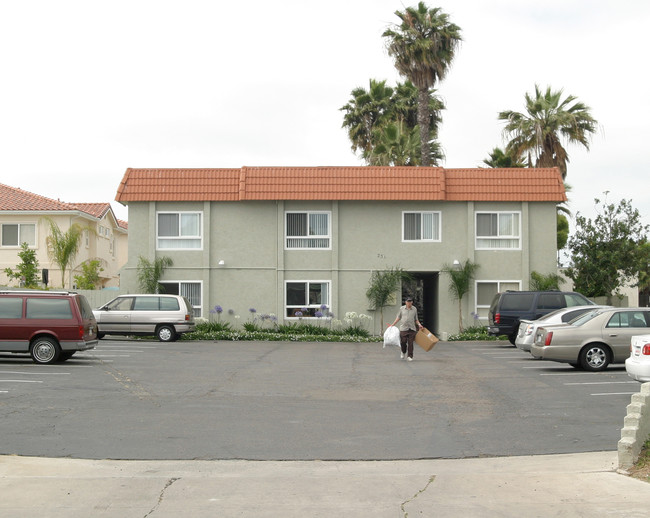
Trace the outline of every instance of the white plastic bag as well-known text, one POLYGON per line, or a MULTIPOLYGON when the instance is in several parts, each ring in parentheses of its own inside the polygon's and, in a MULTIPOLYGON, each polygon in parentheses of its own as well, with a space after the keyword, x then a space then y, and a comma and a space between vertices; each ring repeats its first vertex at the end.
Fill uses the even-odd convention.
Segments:
POLYGON ((384 333, 384 342, 383 347, 390 346, 400 346, 400 333, 399 329, 395 326, 389 326, 384 333))

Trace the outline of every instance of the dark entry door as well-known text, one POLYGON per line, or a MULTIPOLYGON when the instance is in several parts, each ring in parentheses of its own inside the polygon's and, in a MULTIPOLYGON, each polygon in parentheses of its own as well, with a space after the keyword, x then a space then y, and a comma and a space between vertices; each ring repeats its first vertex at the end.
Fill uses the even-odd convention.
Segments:
POLYGON ((402 305, 404 301, 410 295, 414 300, 414 305, 418 310, 418 314, 420 321, 426 328, 435 333, 438 328, 438 310, 437 306, 439 283, 439 272, 408 272, 412 275, 413 281, 402 283, 402 305))

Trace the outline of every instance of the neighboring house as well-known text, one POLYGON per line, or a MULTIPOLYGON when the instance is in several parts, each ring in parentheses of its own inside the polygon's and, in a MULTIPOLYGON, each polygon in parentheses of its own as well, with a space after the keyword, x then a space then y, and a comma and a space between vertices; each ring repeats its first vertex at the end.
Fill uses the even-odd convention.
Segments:
MULTIPOLYGON (((558 169, 454 169, 411 167, 244 167, 240 169, 127 169, 115 198, 130 208, 129 259, 122 273, 122 288, 135 290, 138 258, 169 256, 174 264, 163 273, 163 288, 189 297, 198 316, 209 317, 209 310, 218 304, 225 309, 233 308, 245 321, 249 308, 276 315, 281 322, 307 318, 317 319, 316 313, 324 304, 340 319, 348 312, 370 313, 366 293, 372 271, 400 267, 410 272, 416 281, 397 294, 396 305, 386 308, 383 313, 393 315, 405 294, 414 295, 424 325, 440 334, 458 331, 458 306, 448 293, 449 278, 442 267, 469 259, 480 265, 474 285, 462 301, 465 325, 474 325, 473 313, 485 319, 492 297, 499 290, 528 288, 530 272, 556 273, 556 205, 567 199, 558 169)), ((380 334, 378 316, 373 331, 380 334)))
POLYGON ((66 271, 65 288, 74 287, 74 276, 81 274, 80 264, 89 259, 101 259, 101 287, 116 287, 120 285, 120 268, 126 263, 128 256, 128 226, 126 222, 117 220, 109 203, 67 203, 51 199, 0 183, 0 285, 16 286, 16 280, 9 280, 3 270, 8 267, 14 270, 21 260, 18 256, 21 244, 25 242, 35 250, 40 269, 48 271, 48 288, 62 288, 60 268, 49 259, 46 239, 50 233, 50 225, 47 218, 55 222, 62 232, 66 232, 75 222, 85 229, 78 252, 73 262, 66 271))

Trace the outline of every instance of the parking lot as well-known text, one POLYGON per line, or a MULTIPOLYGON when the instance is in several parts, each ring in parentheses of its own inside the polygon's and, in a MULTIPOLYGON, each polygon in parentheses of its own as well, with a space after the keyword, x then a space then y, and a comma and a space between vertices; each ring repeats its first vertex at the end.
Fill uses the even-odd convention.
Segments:
POLYGON ((377 344, 266 342, 188 342, 164 343, 140 340, 102 340, 96 350, 78 353, 69 361, 53 365, 34 365, 29 358, 0 354, 0 415, 3 420, 2 454, 123 459, 158 459, 355 460, 449 458, 583 452, 615 449, 631 395, 639 390, 639 384, 629 379, 622 365, 612 365, 604 373, 588 373, 563 364, 539 361, 504 342, 441 342, 428 354, 416 348, 415 362, 400 361, 398 350, 377 344))

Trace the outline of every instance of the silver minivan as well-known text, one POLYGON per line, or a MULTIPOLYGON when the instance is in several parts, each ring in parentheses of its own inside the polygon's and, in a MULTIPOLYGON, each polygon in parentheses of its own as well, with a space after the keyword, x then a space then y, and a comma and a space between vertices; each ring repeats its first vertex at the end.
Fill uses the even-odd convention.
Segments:
POLYGON ((163 342, 175 341, 182 334, 196 330, 192 305, 186 298, 178 295, 164 294, 129 294, 117 297, 93 312, 97 322, 98 330, 97 336, 101 339, 106 335, 127 335, 148 336, 153 335, 163 342))

